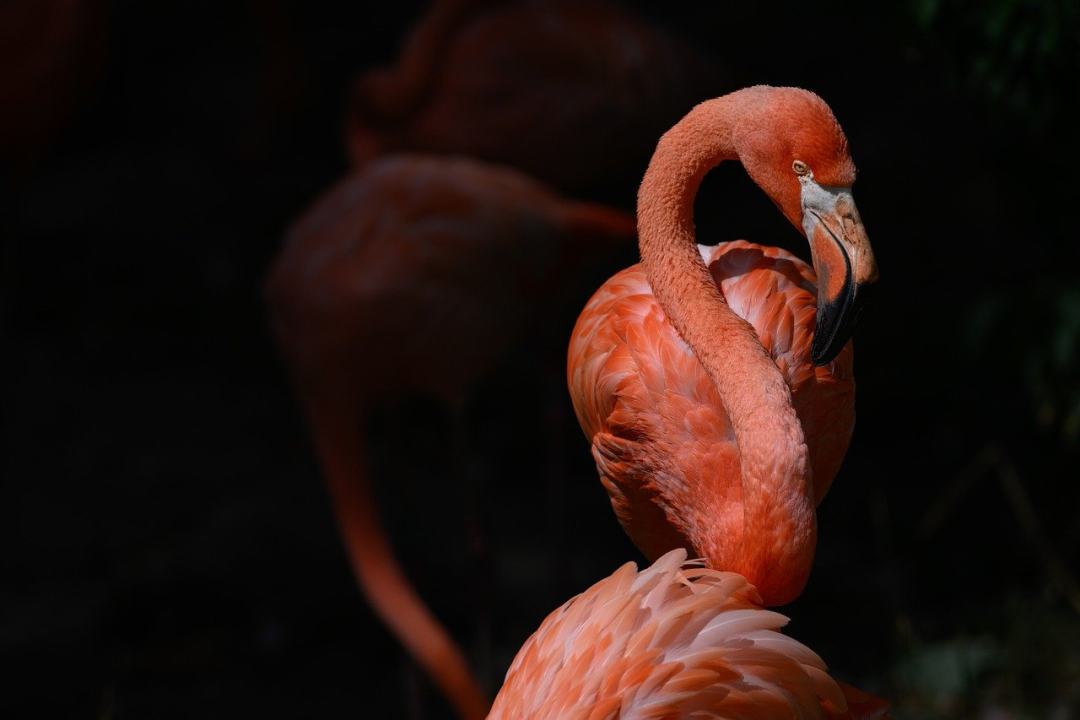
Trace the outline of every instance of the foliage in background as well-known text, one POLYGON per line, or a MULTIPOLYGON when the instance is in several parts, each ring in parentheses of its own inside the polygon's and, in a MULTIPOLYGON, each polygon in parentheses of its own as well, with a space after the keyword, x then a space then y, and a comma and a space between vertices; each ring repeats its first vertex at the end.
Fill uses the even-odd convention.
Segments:
POLYGON ((954 82, 996 106, 1009 110, 1034 127, 1043 127, 1067 107, 1063 95, 1072 92, 1080 65, 1080 4, 1070 0, 991 0, 987 2, 964 2, 960 0, 911 0, 908 7, 927 44, 939 47, 946 45, 955 62, 948 68, 954 82))

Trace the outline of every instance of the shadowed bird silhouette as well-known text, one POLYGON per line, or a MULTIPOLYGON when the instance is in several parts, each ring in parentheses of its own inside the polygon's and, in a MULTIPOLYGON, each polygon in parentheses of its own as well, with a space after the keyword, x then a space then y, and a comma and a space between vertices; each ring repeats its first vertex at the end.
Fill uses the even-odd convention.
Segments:
POLYGON ((889 717, 886 701, 832 680, 818 654, 778 630, 789 621, 781 614, 763 609, 757 590, 738 574, 713 570, 686 561, 686 550, 671 550, 642 572, 630 562, 551 613, 517 653, 493 706, 489 720, 553 720, 635 718, 711 718, 744 720, 782 718, 869 720, 889 717))
POLYGON ((299 398, 305 409, 344 542, 361 588, 377 612, 465 718, 482 717, 489 705, 456 645, 423 604, 395 561, 373 503, 365 430, 366 413, 379 402, 419 393, 431 395, 453 405, 460 404, 473 386, 516 343, 535 331, 558 305, 582 299, 590 263, 631 242, 634 235, 633 218, 602 206, 568 201, 514 170, 469 160, 406 155, 383 158, 348 176, 322 198, 294 225, 265 285, 276 337, 292 371, 299 398))
POLYGON ((361 164, 384 152, 406 149, 443 153, 459 153, 512 165, 560 189, 580 193, 610 193, 613 187, 629 192, 637 181, 653 141, 693 100, 717 93, 719 75, 704 56, 627 9, 606 0, 437 0, 412 31, 395 65, 367 72, 355 82, 347 125, 347 143, 354 163, 361 164))
POLYGON ((756 586, 768 606, 789 602, 801 592, 810 571, 816 540, 816 508, 838 470, 849 443, 854 421, 851 333, 864 286, 877 277, 873 254, 850 193, 855 174, 844 134, 825 102, 805 90, 758 86, 700 104, 661 138, 638 193, 638 223, 641 263, 617 274, 597 291, 580 316, 570 342, 567 376, 574 406, 616 514, 633 541, 651 559, 680 546, 706 559, 711 568, 738 572, 756 586), (809 238, 815 268, 779 249, 738 242, 708 247, 696 245, 692 203, 703 176, 719 163, 736 159, 793 224, 809 238))

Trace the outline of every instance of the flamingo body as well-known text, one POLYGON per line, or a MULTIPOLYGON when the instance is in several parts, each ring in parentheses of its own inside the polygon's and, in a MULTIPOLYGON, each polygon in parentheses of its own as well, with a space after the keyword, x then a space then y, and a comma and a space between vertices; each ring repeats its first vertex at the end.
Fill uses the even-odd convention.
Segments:
POLYGON ((573 403, 617 515, 633 541, 651 558, 683 546, 718 570, 736 571, 757 587, 767 605, 782 605, 799 596, 810 574, 817 537, 816 507, 833 479, 849 442, 854 418, 850 339, 866 286, 877 278, 876 262, 850 190, 856 173, 840 125, 822 99, 803 89, 755 86, 698 104, 660 139, 639 188, 637 212, 641 263, 611 279, 589 302, 572 335, 568 359, 568 380, 573 403), (705 175, 718 164, 735 160, 810 242, 813 269, 781 250, 739 242, 704 249, 697 243, 693 216, 694 198, 705 175))
MULTIPOLYGON (((616 274, 596 292, 579 318, 569 345, 568 381, 577 417, 589 439, 602 481, 622 526, 647 556, 654 559, 674 547, 692 547, 690 525, 720 525, 718 536, 739 534, 741 495, 737 446, 728 416, 715 386, 694 353, 667 320, 639 264, 616 274)), ((831 363, 816 368, 809 359, 817 304, 814 269, 785 250, 739 241, 699 248, 715 283, 735 314, 749 322, 791 389, 792 401, 803 427, 809 451, 816 502, 824 496, 846 453, 854 424, 854 386, 850 345, 831 363)), ((704 556, 709 548, 694 548, 704 556)))
POLYGON ((633 238, 633 219, 599 206, 568 201, 512 169, 461 158, 401 155, 383 158, 347 177, 317 202, 291 230, 266 284, 278 336, 302 384, 331 386, 336 393, 369 400, 412 392, 430 393, 455 401, 530 327, 522 318, 543 314, 573 289, 574 272, 633 238))
POLYGON ((788 620, 778 613, 762 609, 759 593, 742 576, 687 564, 685 550, 673 550, 641 572, 630 562, 550 614, 516 655, 488 719, 565 720, 715 718, 806 718, 853 719, 844 694, 853 692, 866 709, 857 719, 886 717, 887 703, 866 694, 843 687, 830 677, 821 658, 806 646, 778 631, 788 620))

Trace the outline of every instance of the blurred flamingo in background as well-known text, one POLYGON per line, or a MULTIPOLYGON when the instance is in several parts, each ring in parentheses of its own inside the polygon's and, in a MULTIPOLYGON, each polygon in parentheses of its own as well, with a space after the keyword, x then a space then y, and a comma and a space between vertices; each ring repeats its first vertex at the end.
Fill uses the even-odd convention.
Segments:
POLYGON ((833 720, 869 720, 889 717, 887 702, 831 679, 821 658, 804 645, 778 631, 788 620, 782 614, 762 609, 757 590, 738 574, 709 569, 686 561, 686 550, 672 550, 641 572, 630 562, 551 613, 516 655, 489 716, 490 720, 597 718, 827 718, 833 720))
POLYGON ((404 149, 443 153, 461 153, 514 166, 565 191, 592 193, 631 189, 639 177, 654 138, 674 121, 692 101, 718 92, 716 72, 704 57, 629 10, 607 0, 437 0, 411 33, 396 65, 362 74, 354 88, 347 128, 347 141, 354 163, 359 165, 384 152, 404 149))
POLYGON ((424 392, 456 406, 509 348, 532 332, 556 305, 584 296, 586 282, 578 276, 594 261, 631 242, 634 232, 633 218, 604 207, 565 200, 514 170, 469 160, 414 156, 385 157, 348 176, 322 198, 293 226, 267 280, 266 289, 277 339, 292 370, 355 575, 373 607, 440 687, 463 718, 483 717, 488 704, 458 648, 420 600, 396 562, 374 508, 366 450, 365 417, 376 402, 424 392))
POLYGON ((738 572, 756 586, 767 606, 789 602, 803 590, 811 567, 816 540, 816 509, 843 460, 855 421, 850 337, 864 285, 876 279, 875 259, 850 193, 855 174, 844 134, 825 102, 805 90, 758 86, 700 104, 661 138, 638 193, 641 263, 617 274, 597 291, 577 321, 569 348, 568 381, 575 408, 618 519, 637 546, 651 559, 679 546, 705 558, 711 568, 738 572), (793 224, 808 237, 816 271, 785 251, 743 242, 698 247, 693 224, 693 200, 704 174, 725 160, 737 160, 793 224))

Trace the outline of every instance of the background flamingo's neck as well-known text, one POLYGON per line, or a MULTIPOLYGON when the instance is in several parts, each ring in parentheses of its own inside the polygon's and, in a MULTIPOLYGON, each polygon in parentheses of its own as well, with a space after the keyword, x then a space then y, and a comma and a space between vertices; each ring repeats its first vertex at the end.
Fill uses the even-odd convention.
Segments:
POLYGON ((737 94, 701 103, 660 139, 638 194, 638 226, 642 261, 654 293, 673 326, 690 346, 717 387, 734 430, 740 456, 743 501, 742 538, 732 538, 714 529, 734 524, 709 522, 707 517, 733 513, 730 505, 709 507, 712 501, 703 491, 701 511, 709 514, 699 522, 690 521, 688 531, 697 551, 705 554, 716 569, 739 571, 758 587, 767 605, 788 602, 801 592, 810 570, 816 538, 816 524, 806 443, 785 381, 750 325, 727 306, 698 251, 693 220, 693 202, 704 174, 723 161, 738 159, 735 136, 741 123, 756 121, 737 94))

